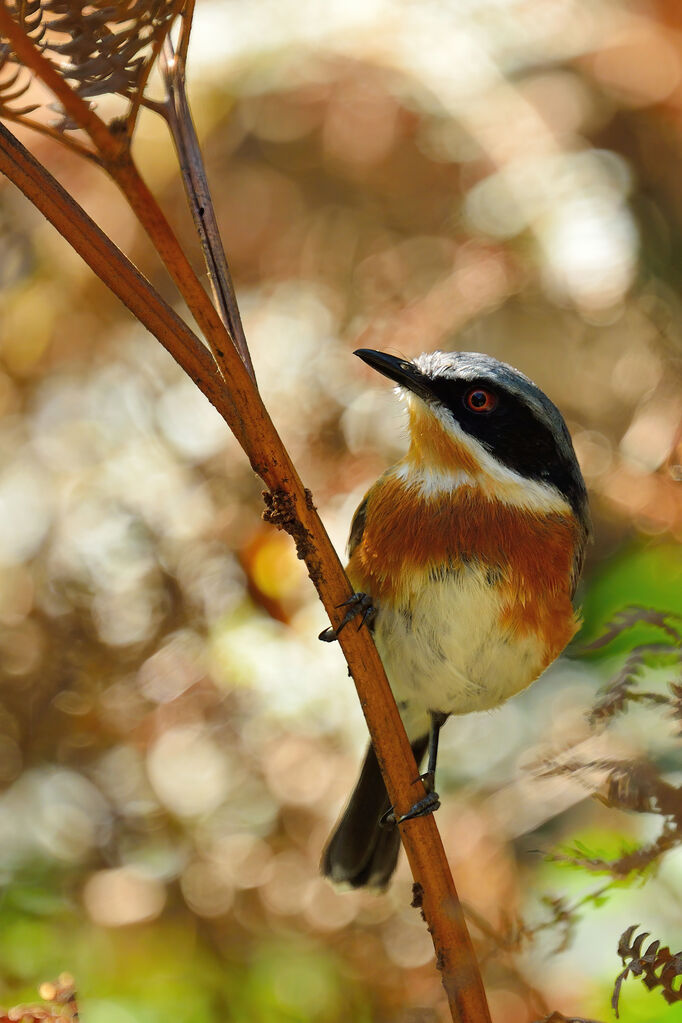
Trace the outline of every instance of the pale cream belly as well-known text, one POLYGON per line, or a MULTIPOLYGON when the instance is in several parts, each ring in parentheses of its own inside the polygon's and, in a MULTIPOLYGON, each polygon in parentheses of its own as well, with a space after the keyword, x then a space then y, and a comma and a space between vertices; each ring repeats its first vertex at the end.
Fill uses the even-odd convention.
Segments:
POLYGON ((467 566, 450 572, 441 579, 428 579, 406 606, 395 608, 385 603, 379 606, 375 622, 375 641, 410 738, 425 734, 429 726, 429 711, 457 714, 486 710, 497 706, 528 686, 541 673, 546 662, 546 646, 532 634, 518 634, 500 627, 501 596, 497 586, 481 566, 467 566))

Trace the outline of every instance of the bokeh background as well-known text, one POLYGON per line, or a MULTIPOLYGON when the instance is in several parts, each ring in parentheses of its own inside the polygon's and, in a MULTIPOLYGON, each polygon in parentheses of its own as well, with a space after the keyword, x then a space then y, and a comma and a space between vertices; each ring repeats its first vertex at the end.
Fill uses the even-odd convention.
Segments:
MULTIPOLYGON (((585 656, 579 648, 631 601, 682 612, 681 501, 682 12, 676 0, 371 0, 313 5, 295 0, 201 1, 189 57, 193 106, 262 394, 339 549, 365 487, 404 449, 403 414, 388 385, 351 356, 359 344, 409 356, 438 347, 485 351, 520 367, 554 399, 568 420, 590 492, 595 528, 581 593, 586 626, 576 646, 529 691, 497 712, 449 722, 442 740, 439 823, 482 958, 495 1023, 526 1023, 551 1010, 608 1020, 620 932, 636 921, 677 950, 682 944, 682 852, 672 850, 645 884, 612 886, 603 898, 588 898, 608 881, 546 858, 569 844, 605 856, 657 836, 661 818, 607 809, 575 780, 539 777, 533 766, 557 749, 590 757, 650 757, 673 783, 681 779, 674 721, 656 708, 638 707, 597 733, 584 717, 624 651, 585 656), (562 910, 586 898, 570 928, 561 925, 562 910)), ((326 619, 289 539, 262 522, 259 482, 221 420, 193 385, 7 182, 0 185, 0 882, 0 997, 10 1003, 31 997, 40 981, 69 969, 88 1023, 432 1022, 447 1018, 429 937, 410 902, 410 878, 404 861, 388 894, 337 893, 317 875, 320 850, 355 776, 367 733, 339 651, 315 639, 326 619)), ((176 297, 116 191, 98 171, 42 137, 29 144, 171 301, 176 297)), ((170 144, 159 119, 145 111, 135 140, 136 157, 200 266, 170 144)), ((682 1018, 679 1009, 630 980, 620 1002, 625 1023, 682 1018)), ((647 680, 663 693, 669 669, 647 680)))

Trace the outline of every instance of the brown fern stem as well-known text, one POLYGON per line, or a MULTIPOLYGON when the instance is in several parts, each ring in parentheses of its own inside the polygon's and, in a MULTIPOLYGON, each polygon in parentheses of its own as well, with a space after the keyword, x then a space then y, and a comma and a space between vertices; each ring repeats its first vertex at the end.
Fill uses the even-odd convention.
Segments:
POLYGON ((174 51, 171 40, 166 38, 160 64, 168 96, 164 111, 175 146, 186 195, 202 247, 216 306, 251 376, 255 380, 255 374, 245 336, 232 280, 224 250, 201 153, 186 93, 184 62, 174 51))
POLYGON ((0 123, 0 172, 13 182, 53 225, 97 275, 169 352, 218 410, 243 446, 247 443, 245 435, 239 435, 239 419, 209 350, 153 288, 147 280, 41 164, 37 162, 4 125, 0 123))
POLYGON ((194 14, 196 0, 185 0, 181 14, 181 24, 177 44, 177 52, 176 57, 183 75, 185 72, 190 36, 194 14))
MULTIPOLYGON (((55 129, 18 112, 5 108, 0 113, 0 117, 4 120, 35 132, 54 141, 56 137, 55 129)), ((66 135, 60 135, 58 142, 79 156, 89 160, 93 163, 100 165, 99 159, 95 151, 77 140, 70 138, 66 135)))
MULTIPOLYGON (((151 45, 151 51, 147 56, 141 73, 136 84, 136 89, 131 98, 131 106, 125 121, 125 128, 129 138, 132 138, 140 108, 149 77, 163 48, 165 40, 169 38, 169 32, 156 32, 151 45)), ((182 16, 183 36, 188 17, 190 25, 193 12, 194 0, 176 0, 173 17, 182 16)))
POLYGON ((125 160, 110 164, 104 159, 105 169, 118 185, 136 216, 146 232, 206 339, 220 371, 226 380, 234 376, 231 353, 236 350, 233 340, 205 291, 162 210, 145 182, 140 175, 132 159, 129 155, 125 160))

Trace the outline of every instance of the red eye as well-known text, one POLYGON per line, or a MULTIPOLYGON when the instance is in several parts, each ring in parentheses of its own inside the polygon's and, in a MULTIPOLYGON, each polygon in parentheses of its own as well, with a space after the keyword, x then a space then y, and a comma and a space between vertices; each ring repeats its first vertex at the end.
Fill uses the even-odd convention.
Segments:
POLYGON ((497 396, 491 392, 483 388, 478 387, 472 389, 467 392, 464 398, 464 405, 471 411, 479 413, 487 413, 493 411, 496 407, 498 403, 497 396))

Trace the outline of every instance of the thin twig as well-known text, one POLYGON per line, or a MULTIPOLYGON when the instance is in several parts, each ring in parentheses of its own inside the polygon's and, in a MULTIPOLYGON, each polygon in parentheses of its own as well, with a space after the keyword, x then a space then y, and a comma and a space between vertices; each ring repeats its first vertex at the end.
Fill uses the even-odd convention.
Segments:
POLYGON ((49 125, 45 124, 9 110, 3 110, 1 115, 3 120, 13 123, 42 135, 65 147, 79 156, 83 157, 100 166, 101 161, 96 151, 70 136, 56 130, 49 125))
POLYGON ((166 102, 154 100, 146 96, 142 96, 140 100, 140 105, 146 109, 150 110, 162 117, 166 118, 166 102))
POLYGON ((187 0, 181 13, 181 23, 176 52, 176 60, 180 70, 180 74, 185 75, 189 43, 195 7, 195 0, 187 0))
MULTIPOLYGON (((131 97, 131 106, 126 118, 126 134, 132 139, 137 118, 148 79, 162 49, 166 38, 170 38, 170 26, 166 31, 157 33, 153 41, 151 52, 146 59, 141 75, 136 83, 136 87, 131 97)), ((184 5, 182 0, 177 0, 175 18, 183 13, 181 9, 184 5)))
POLYGON ((255 374, 244 332, 231 275, 225 254, 206 175, 202 156, 187 97, 183 62, 176 56, 171 39, 167 37, 164 43, 161 66, 167 93, 166 117, 176 149, 184 187, 206 263, 215 301, 223 322, 228 329, 246 366, 255 383, 255 374))

